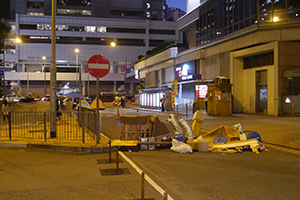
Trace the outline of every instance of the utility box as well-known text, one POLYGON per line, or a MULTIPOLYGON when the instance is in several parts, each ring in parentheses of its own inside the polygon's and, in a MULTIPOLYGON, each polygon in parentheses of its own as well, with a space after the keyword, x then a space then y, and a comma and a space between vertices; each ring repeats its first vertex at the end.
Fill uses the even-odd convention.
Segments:
POLYGON ((231 90, 232 84, 224 83, 217 83, 213 84, 208 84, 208 91, 207 100, 208 98, 207 107, 207 114, 213 116, 231 116, 232 114, 232 94, 231 90))

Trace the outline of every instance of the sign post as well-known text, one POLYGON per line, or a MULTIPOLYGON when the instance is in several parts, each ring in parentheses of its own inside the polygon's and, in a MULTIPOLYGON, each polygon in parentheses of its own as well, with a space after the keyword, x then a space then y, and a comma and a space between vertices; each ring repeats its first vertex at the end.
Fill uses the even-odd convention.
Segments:
POLYGON ((110 63, 108 59, 104 56, 99 54, 98 55, 94 55, 88 60, 87 65, 88 72, 94 77, 97 78, 96 87, 96 91, 97 107, 97 111, 96 120, 97 120, 96 127, 97 143, 98 145, 101 137, 101 125, 99 113, 99 78, 101 78, 107 75, 110 70, 110 63))

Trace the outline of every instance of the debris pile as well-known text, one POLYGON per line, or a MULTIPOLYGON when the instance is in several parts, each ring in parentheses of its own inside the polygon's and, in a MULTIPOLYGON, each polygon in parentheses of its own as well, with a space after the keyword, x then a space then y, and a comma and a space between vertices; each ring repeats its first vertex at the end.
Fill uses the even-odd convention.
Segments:
POLYGON ((172 145, 171 149, 175 152, 182 153, 191 153, 195 150, 203 152, 228 152, 226 153, 241 152, 247 149, 252 150, 252 152, 256 153, 267 150, 262 144, 260 135, 256 131, 245 134, 240 123, 235 124, 231 127, 225 126, 221 126, 210 132, 203 135, 199 135, 202 123, 204 119, 205 113, 198 113, 201 111, 197 111, 194 115, 192 129, 188 124, 183 118, 177 121, 171 113, 168 121, 174 128, 174 133, 172 141, 172 145))

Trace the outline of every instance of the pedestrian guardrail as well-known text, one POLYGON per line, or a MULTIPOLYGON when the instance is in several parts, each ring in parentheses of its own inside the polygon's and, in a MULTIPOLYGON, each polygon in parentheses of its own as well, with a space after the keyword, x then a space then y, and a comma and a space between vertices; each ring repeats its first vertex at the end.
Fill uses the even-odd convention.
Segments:
MULTIPOLYGON (((0 118, 0 138, 9 138, 10 140, 13 138, 39 139, 43 139, 47 142, 47 139, 53 139, 50 134, 51 130, 51 126, 50 121, 51 112, 10 112, 7 118, 0 118)), ((96 141, 95 126, 100 125, 95 120, 95 113, 91 112, 82 112, 81 114, 82 118, 79 124, 79 121, 77 112, 62 112, 61 115, 53 114, 57 116, 56 125, 56 135, 55 139, 60 140, 80 140, 84 143, 86 141, 96 141)))

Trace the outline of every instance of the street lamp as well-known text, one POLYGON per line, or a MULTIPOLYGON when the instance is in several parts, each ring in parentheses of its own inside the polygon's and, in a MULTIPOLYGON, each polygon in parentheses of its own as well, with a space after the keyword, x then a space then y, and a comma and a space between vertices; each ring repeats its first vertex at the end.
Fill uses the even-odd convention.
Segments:
MULTIPOLYGON (((127 45, 125 45, 125 66, 124 81, 124 97, 125 95, 124 99, 125 97, 124 106, 126 106, 126 80, 127 66, 127 45)), ((115 47, 116 45, 116 43, 115 42, 111 42, 111 46, 115 47)))
POLYGON ((76 57, 76 81, 77 79, 77 72, 78 70, 79 80, 79 99, 78 116, 79 122, 81 125, 81 95, 82 91, 80 90, 82 90, 81 85, 81 68, 78 68, 78 59, 79 49, 77 48, 75 49, 76 57))
POLYGON ((42 58, 44 61, 44 70, 43 68, 44 76, 44 98, 46 95, 46 69, 45 64, 46 58, 44 55, 42 58))

